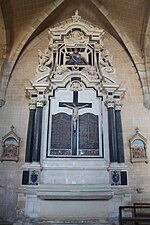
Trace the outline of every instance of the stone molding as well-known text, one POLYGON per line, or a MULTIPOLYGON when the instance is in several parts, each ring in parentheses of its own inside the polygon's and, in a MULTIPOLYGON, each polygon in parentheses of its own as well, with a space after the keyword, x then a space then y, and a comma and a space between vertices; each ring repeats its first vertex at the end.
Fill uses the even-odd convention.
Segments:
POLYGON ((84 20, 78 15, 78 11, 76 9, 75 15, 71 18, 59 24, 52 28, 48 28, 48 34, 49 40, 48 47, 44 51, 38 50, 39 64, 36 68, 36 74, 34 78, 30 82, 31 86, 25 87, 26 94, 30 99, 33 94, 39 95, 37 94, 42 91, 44 95, 45 94, 53 95, 53 93, 57 88, 61 87, 66 87, 69 80, 70 89, 75 88, 78 92, 82 87, 83 81, 87 87, 94 87, 98 91, 98 95, 105 94, 111 89, 116 92, 120 92, 121 90, 120 86, 117 81, 116 76, 116 71, 113 65, 111 53, 104 47, 103 41, 105 33, 103 29, 99 28, 88 22, 84 20), (88 56, 87 52, 92 53, 91 56, 96 58, 93 58, 94 64, 76 65, 66 65, 64 61, 61 62, 56 60, 61 57, 58 57, 59 51, 61 51, 60 44, 64 46, 62 50, 62 56, 68 48, 82 48, 87 50, 82 53, 81 51, 82 59, 88 56), (82 82, 71 82, 71 78, 75 76, 76 77, 82 78, 82 82), (92 44, 93 48, 88 47, 92 44))

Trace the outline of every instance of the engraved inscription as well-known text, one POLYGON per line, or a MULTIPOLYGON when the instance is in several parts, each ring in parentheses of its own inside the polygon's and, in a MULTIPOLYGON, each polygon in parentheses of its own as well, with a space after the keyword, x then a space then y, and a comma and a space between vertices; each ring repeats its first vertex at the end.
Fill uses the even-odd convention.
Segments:
POLYGON ((99 131, 98 120, 98 116, 90 113, 85 113, 87 114, 80 115, 79 118, 79 147, 80 151, 79 151, 81 155, 99 155, 99 131))
POLYGON ((70 156, 71 150, 71 115, 69 115, 65 113, 59 113, 55 115, 52 115, 52 125, 51 142, 51 155, 63 155, 69 154, 70 156))

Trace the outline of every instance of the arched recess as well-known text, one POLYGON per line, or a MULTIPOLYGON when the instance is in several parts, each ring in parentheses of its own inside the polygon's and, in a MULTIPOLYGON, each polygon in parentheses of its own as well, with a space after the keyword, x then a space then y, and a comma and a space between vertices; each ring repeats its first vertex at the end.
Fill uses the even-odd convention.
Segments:
MULTIPOLYGON (((150 93, 150 9, 149 12, 147 26, 144 36, 144 49, 143 47, 144 52, 145 64, 147 79, 148 87, 150 93)), ((149 105, 148 105, 150 109, 150 102, 149 100, 149 105)))
MULTIPOLYGON (((8 55, 9 47, 9 34, 7 26, 7 24, 3 15, 2 9, 0 6, 0 83, 2 82, 3 76, 4 65, 6 61, 8 55)), ((4 103, 3 98, 0 98, 0 105, 1 107, 4 103)), ((0 89, 0 96, 4 95, 3 94, 0 89)))
POLYGON ((3 62, 4 57, 5 59, 6 49, 6 33, 4 21, 2 11, 0 7, 0 66, 2 66, 3 62))
POLYGON ((144 106, 149 109, 150 107, 150 103, 149 105, 150 99, 150 95, 148 82, 146 69, 145 68, 145 64, 144 60, 142 56, 142 52, 139 48, 139 51, 136 50, 132 42, 125 32, 121 29, 115 19, 109 11, 102 5, 100 1, 96 0, 91 0, 97 7, 101 13, 105 16, 112 26, 118 35, 121 39, 124 45, 124 47, 133 63, 137 72, 141 86, 143 93, 144 106))
POLYGON ((77 0, 76 4, 74 4, 74 1, 64 0, 58 0, 60 1, 55 0, 49 6, 49 8, 47 8, 41 12, 41 16, 29 26, 25 36, 21 39, 17 46, 13 46, 7 62, 4 68, 3 73, 4 75, 1 84, 1 93, 0 99, 2 99, 4 104, 5 98, 6 90, 14 67, 22 52, 28 45, 31 41, 31 40, 45 29, 51 24, 62 21, 63 17, 70 17, 74 12, 78 5, 79 13, 83 14, 81 16, 87 20, 91 20, 90 15, 86 12, 89 6, 91 12, 93 9, 96 15, 97 15, 98 21, 95 21, 99 25, 103 24, 104 28, 108 29, 110 34, 115 37, 118 41, 123 47, 128 54, 136 69, 141 85, 143 92, 144 100, 144 104, 148 109, 149 95, 149 91, 146 76, 145 66, 144 61, 141 56, 140 49, 138 54, 136 48, 135 50, 131 41, 127 35, 117 25, 115 20, 112 16, 110 12, 108 12, 106 8, 102 5, 100 1, 96 0, 90 0, 87 7, 87 1, 82 1, 77 0), (56 20, 54 22, 53 16, 56 20), (65 9, 65 15, 63 14, 65 9))
POLYGON ((7 89, 8 84, 13 70, 21 53, 24 48, 24 47, 28 40, 41 23, 65 0, 54 0, 45 11, 42 12, 40 18, 37 19, 33 21, 34 22, 30 25, 29 26, 25 36, 22 37, 22 38, 15 47, 12 46, 9 56, 7 58, 7 62, 4 63, 2 74, 2 78, 0 84, 0 107, 2 107, 5 103, 5 97, 7 89))
POLYGON ((5 1, 1 0, 0 3, 0 44, 1 42, 0 57, 0 107, 4 105, 5 101, 5 95, 7 87, 7 82, 4 82, 5 78, 5 67, 9 67, 9 64, 8 59, 11 47, 11 36, 10 38, 11 33, 12 19, 9 18, 13 18, 12 11, 12 6, 10 1, 5 1), (4 84, 4 88, 2 88, 3 85, 1 84, 4 84))

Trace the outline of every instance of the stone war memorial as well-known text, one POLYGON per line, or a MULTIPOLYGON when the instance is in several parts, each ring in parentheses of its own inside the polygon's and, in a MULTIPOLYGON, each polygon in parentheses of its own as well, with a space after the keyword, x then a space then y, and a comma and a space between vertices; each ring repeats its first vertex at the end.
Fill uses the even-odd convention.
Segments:
POLYGON ((0 154, 0 224, 28 225, 51 224, 55 225, 60 224, 78 225, 82 224, 91 225, 114 225, 125 224, 120 220, 119 207, 124 206, 130 207, 124 210, 123 216, 133 219, 131 209, 135 203, 146 208, 147 218, 150 218, 150 167, 149 163, 150 151, 150 115, 149 70, 150 66, 149 13, 150 6, 148 0, 141 0, 132 2, 123 0, 113 2, 108 0, 104 1, 88 0, 75 1, 61 0, 57 1, 45 0, 41 2, 35 0, 11 1, 1 1, 1 29, 3 33, 0 37, 3 43, 0 47, 1 58, 0 101, 1 106, 0 113, 0 133, 1 137, 0 154), (141 23, 135 18, 140 15, 141 23), (14 18, 14 25, 10 17, 14 18), (18 11, 19 4, 22 10, 18 11), (122 22, 126 19, 126 25, 122 22))

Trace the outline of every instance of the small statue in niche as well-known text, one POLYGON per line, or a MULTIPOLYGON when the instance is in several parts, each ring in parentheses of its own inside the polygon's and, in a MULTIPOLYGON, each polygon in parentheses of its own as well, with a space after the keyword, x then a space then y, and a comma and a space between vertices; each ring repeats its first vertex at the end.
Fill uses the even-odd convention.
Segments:
POLYGON ((66 64, 69 65, 87 65, 88 63, 86 59, 84 59, 86 58, 82 56, 79 52, 77 48, 74 48, 73 53, 72 54, 68 53, 65 55, 70 58, 69 59, 69 60, 66 61, 66 64))
POLYGON ((20 138, 15 134, 13 130, 14 128, 14 126, 11 126, 11 131, 3 137, 2 141, 3 145, 2 144, 3 148, 3 152, 1 158, 0 156, 1 161, 18 161, 19 157, 19 152, 20 138))
POLYGON ((49 45, 48 48, 45 49, 44 54, 39 48, 38 52, 39 66, 39 71, 43 72, 44 71, 48 69, 45 67, 48 67, 46 66, 51 67, 52 61, 52 49, 49 45))

